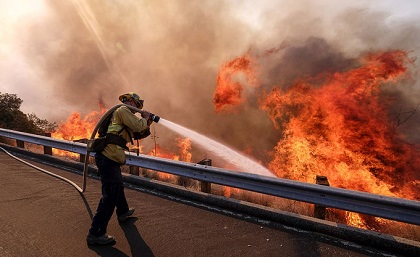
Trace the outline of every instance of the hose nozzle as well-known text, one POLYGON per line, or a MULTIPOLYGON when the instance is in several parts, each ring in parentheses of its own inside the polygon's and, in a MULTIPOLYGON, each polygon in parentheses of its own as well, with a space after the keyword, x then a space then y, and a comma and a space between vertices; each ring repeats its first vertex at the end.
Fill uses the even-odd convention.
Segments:
POLYGON ((160 119, 160 117, 154 114, 150 113, 149 120, 154 121, 152 122, 158 123, 160 119))

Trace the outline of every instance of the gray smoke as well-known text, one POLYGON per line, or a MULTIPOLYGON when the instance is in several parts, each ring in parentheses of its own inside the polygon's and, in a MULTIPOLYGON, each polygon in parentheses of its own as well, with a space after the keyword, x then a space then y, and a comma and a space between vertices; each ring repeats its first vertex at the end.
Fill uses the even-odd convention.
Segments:
MULTIPOLYGON (((413 57, 419 53, 420 31, 418 19, 392 19, 389 14, 360 5, 359 9, 344 9, 330 14, 307 3, 284 2, 273 4, 251 22, 246 22, 239 17, 235 1, 107 1, 100 0, 83 1, 46 1, 49 11, 45 17, 24 25, 27 29, 19 34, 22 49, 30 63, 42 76, 44 82, 38 87, 48 87, 48 99, 45 103, 49 112, 41 117, 57 122, 64 120, 73 110, 84 114, 98 109, 98 103, 101 98, 108 108, 117 104, 119 94, 134 90, 145 99, 145 109, 170 120, 226 143, 241 151, 251 148, 253 153, 259 160, 266 161, 271 158, 266 153, 273 149, 281 136, 279 131, 275 131, 266 114, 258 109, 258 99, 263 89, 269 89, 274 85, 282 85, 286 87, 298 78, 325 72, 342 71, 357 66, 356 58, 367 51, 398 49, 411 51, 413 57), (262 88, 247 91, 247 104, 237 107, 237 112, 216 114, 212 102, 218 69, 221 64, 244 54, 249 48, 261 66, 262 88), (280 49, 274 54, 262 58, 264 52, 275 47, 280 49)), ((397 89, 401 109, 414 108, 420 99, 420 87, 418 75, 414 73, 414 80, 397 89)), ((171 145, 174 136, 155 124, 159 144, 164 146, 171 145)), ((420 111, 405 124, 408 133, 417 135, 420 122, 420 111)), ((205 153, 199 151, 197 158, 205 157, 205 153)), ((411 141, 420 141, 419 137, 411 136, 411 141)))

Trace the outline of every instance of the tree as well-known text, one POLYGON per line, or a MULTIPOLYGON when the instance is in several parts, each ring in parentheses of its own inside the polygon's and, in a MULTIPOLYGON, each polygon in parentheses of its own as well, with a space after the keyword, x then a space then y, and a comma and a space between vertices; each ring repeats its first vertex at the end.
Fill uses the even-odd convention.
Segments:
POLYGON ((50 132, 54 130, 56 126, 56 123, 51 123, 46 120, 42 120, 34 114, 24 114, 20 109, 23 100, 19 98, 16 94, 7 94, 9 93, 2 94, 0 91, 0 127, 7 129, 15 130, 35 134, 42 134, 46 132, 50 132))
POLYGON ((41 119, 37 117, 34 113, 30 114, 27 114, 28 120, 33 124, 41 131, 44 133, 47 132, 52 132, 56 130, 57 125, 55 122, 53 123, 48 122, 46 119, 41 120, 41 119))

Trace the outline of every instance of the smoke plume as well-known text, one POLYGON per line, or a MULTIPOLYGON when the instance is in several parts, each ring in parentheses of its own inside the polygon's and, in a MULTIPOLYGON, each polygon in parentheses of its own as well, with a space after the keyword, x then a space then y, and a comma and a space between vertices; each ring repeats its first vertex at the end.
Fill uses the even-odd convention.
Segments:
MULTIPOLYGON (((46 1, 47 14, 38 20, 20 24, 24 29, 19 35, 20 46, 31 66, 42 78, 42 83, 32 85, 48 91, 43 106, 38 107, 41 117, 54 121, 64 120, 73 111, 84 113, 99 109, 98 104, 102 99, 107 108, 117 104, 119 94, 134 90, 146 100, 144 108, 164 118, 183 125, 226 143, 241 151, 251 151, 253 156, 266 163, 269 159, 267 151, 271 151, 281 137, 265 113, 258 108, 258 102, 263 90, 268 90, 273 86, 289 87, 297 79, 325 72, 345 71, 357 65, 356 58, 368 51, 395 49, 408 50, 413 58, 419 53, 420 32, 419 19, 395 18, 383 11, 377 11, 362 5, 357 8, 338 7, 341 3, 333 3, 337 9, 333 12, 314 6, 308 1, 296 3, 285 1, 270 5, 247 22, 238 14, 237 1, 114 1, 92 0, 46 1), (219 67, 234 58, 247 52, 260 63, 260 88, 245 88, 243 93, 248 100, 232 112, 216 113, 212 101, 219 67)), ((406 81, 404 87, 389 89, 388 93, 398 100, 394 110, 397 115, 413 109, 419 104, 420 90, 418 75, 412 70, 412 80, 406 81)), ((419 134, 420 116, 420 109, 408 121, 401 125, 412 142, 420 142, 419 134)), ((156 128, 160 142, 171 139, 157 124, 156 128)), ((244 8, 248 13, 253 7, 244 8)))

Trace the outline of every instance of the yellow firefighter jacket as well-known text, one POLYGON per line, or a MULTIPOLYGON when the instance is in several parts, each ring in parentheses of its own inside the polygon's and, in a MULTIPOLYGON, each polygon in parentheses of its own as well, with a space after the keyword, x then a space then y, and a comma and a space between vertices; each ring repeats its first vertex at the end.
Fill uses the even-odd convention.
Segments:
MULTIPOLYGON (((131 138, 133 137, 133 132, 138 132, 142 131, 148 127, 147 120, 143 118, 139 118, 131 112, 129 108, 125 106, 121 106, 114 111, 112 119, 107 131, 107 133, 117 134, 120 131, 119 135, 123 137, 127 142, 131 142, 131 138), (128 129, 123 129, 124 125, 128 129)), ((126 164, 126 157, 123 148, 117 145, 113 144, 108 144, 102 152, 102 154, 112 160, 122 164, 126 164)))

